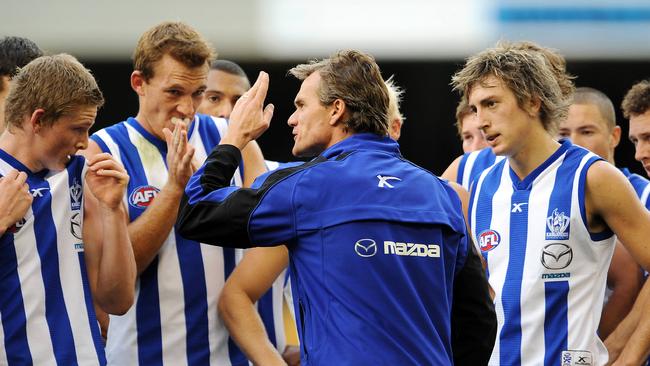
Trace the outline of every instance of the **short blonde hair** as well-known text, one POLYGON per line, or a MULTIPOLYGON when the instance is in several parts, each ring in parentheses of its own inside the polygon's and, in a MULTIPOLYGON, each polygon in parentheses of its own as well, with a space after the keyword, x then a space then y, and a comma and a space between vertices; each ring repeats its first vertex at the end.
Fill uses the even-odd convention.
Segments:
POLYGON ((387 87, 389 99, 389 106, 388 115, 389 121, 396 119, 398 119, 403 122, 405 118, 401 112, 400 109, 404 91, 401 87, 397 85, 395 81, 393 75, 385 81, 387 87))
POLYGON ((64 115, 68 115, 78 108, 88 106, 101 107, 104 102, 103 95, 90 71, 83 66, 76 58, 67 54, 60 54, 49 56, 42 56, 32 61, 20 70, 18 74, 13 78, 9 94, 6 101, 5 120, 7 126, 21 128, 25 117, 31 115, 36 109, 44 109, 42 120, 44 125, 51 125, 64 115))

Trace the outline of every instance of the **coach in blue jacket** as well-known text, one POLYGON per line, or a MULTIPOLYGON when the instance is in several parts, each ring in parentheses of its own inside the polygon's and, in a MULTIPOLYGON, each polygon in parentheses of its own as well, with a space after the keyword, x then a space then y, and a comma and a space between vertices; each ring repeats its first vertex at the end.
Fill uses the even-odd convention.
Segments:
POLYGON ((222 246, 245 247, 287 244, 290 254, 290 266, 302 355, 301 365, 452 365, 450 320, 454 277, 463 266, 470 249, 459 198, 451 187, 430 173, 402 158, 396 142, 388 137, 388 93, 378 67, 371 56, 355 51, 342 51, 325 60, 295 67, 290 72, 303 82, 294 102, 296 110, 289 119, 295 142, 292 153, 297 156, 318 156, 308 163, 274 171, 260 177, 249 190, 229 186, 230 180, 241 159, 240 149, 268 129, 273 109, 272 105, 262 108, 268 85, 268 77, 264 72, 253 87, 240 99, 231 115, 230 130, 191 179, 182 202, 177 225, 181 234, 190 239, 222 246))

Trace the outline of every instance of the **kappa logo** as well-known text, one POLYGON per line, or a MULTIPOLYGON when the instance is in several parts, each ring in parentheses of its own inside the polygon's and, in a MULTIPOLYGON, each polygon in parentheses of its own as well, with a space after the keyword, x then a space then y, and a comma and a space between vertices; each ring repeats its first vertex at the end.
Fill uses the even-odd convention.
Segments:
POLYGON ((82 233, 81 216, 80 212, 77 212, 72 215, 70 222, 70 230, 73 236, 78 239, 82 241, 82 233))
POLYGON ((569 238, 569 234, 567 231, 569 227, 570 221, 570 217, 563 212, 558 212, 558 208, 555 208, 552 213, 551 216, 547 217, 546 224, 547 222, 546 240, 563 240, 569 238))
POLYGON ((73 182, 72 186, 70 186, 71 206, 72 211, 73 210, 77 210, 81 208, 81 201, 83 190, 83 189, 76 177, 73 182))
POLYGON ((377 252, 377 246, 375 241, 371 239, 359 239, 355 244, 354 249, 357 254, 362 257, 366 258, 374 256, 377 252))
POLYGON ((482 252, 486 252, 490 251, 496 247, 500 244, 500 239, 501 237, 499 233, 495 230, 488 229, 480 233, 478 238, 479 246, 482 252))
POLYGON ((377 175, 378 180, 379 178, 378 187, 383 188, 387 187, 388 188, 394 188, 394 186, 387 182, 391 180, 401 181, 401 179, 397 177, 377 175))
POLYGON ((545 246, 542 251, 541 262, 546 269, 557 270, 563 269, 569 266, 572 261, 573 257, 573 253, 572 248, 565 244, 559 243, 553 243, 545 246))
POLYGON ((48 191, 50 189, 47 187, 40 187, 42 188, 38 188, 30 189, 31 192, 34 199, 35 198, 44 197, 44 192, 48 191))
POLYGON ((523 211, 522 206, 529 204, 526 202, 522 202, 520 203, 512 203, 513 206, 511 212, 514 213, 522 213, 523 211))
POLYGON ((129 197, 129 204, 136 208, 146 209, 157 195, 159 193, 159 189, 152 186, 148 185, 146 186, 141 186, 132 191, 129 197))

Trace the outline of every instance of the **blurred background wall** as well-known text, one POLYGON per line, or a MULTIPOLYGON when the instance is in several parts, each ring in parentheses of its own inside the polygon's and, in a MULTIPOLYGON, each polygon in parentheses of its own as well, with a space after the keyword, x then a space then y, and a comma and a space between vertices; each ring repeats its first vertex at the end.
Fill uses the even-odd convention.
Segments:
MULTIPOLYGON (((160 1, 4 0, 0 35, 16 35, 30 38, 49 53, 67 52, 80 58, 95 74, 107 100, 105 107, 100 111, 94 130, 135 115, 138 101, 129 84, 129 76, 132 70, 130 56, 139 36, 148 28, 162 20, 180 20, 192 25, 214 44, 220 57, 240 63, 253 81, 260 69, 270 73, 271 85, 268 100, 277 106, 272 127, 259 141, 268 158, 283 161, 291 160, 290 149, 292 145, 290 130, 286 124, 299 83, 285 75, 288 69, 311 58, 325 57, 337 49, 356 48, 372 53, 376 57, 385 77, 394 75, 398 84, 406 89, 402 110, 407 118, 400 141, 405 157, 438 174, 462 151, 453 122, 458 97, 449 86, 450 77, 463 63, 464 58, 500 40, 529 40, 557 49, 567 57, 569 71, 577 76, 576 85, 594 87, 608 94, 617 108, 618 120, 627 136, 627 121, 623 119, 618 108, 625 92, 633 83, 650 77, 650 0, 459 0, 449 1, 417 0, 333 0, 317 2, 296 0, 253 0, 219 1, 214 0, 160 1)), ((633 160, 633 147, 625 136, 617 151, 617 163, 642 173, 640 165, 633 160)))

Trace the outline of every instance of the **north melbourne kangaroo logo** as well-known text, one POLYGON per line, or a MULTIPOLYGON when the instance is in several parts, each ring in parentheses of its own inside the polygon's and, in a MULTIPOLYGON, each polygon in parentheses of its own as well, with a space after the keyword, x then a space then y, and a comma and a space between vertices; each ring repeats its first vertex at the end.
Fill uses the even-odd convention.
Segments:
POLYGON ((394 186, 387 182, 391 180, 401 181, 401 179, 397 177, 377 175, 378 180, 379 178, 378 187, 383 188, 387 187, 388 188, 394 188, 394 186))
POLYGON ((546 239, 551 240, 561 240, 569 238, 569 234, 567 231, 570 221, 570 217, 563 212, 558 212, 558 208, 555 208, 552 213, 551 216, 547 217, 547 224, 546 239))

